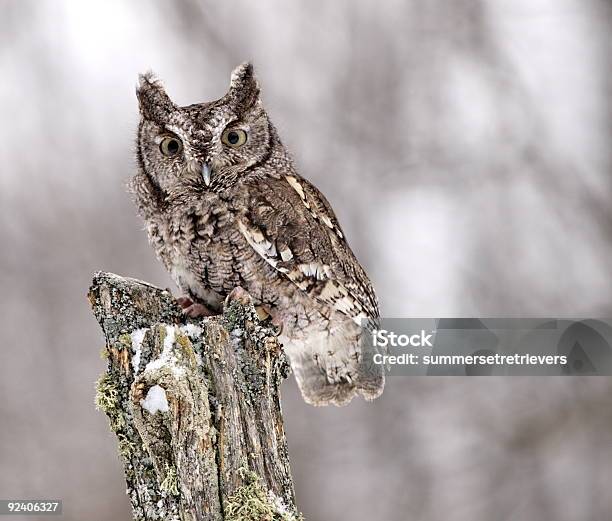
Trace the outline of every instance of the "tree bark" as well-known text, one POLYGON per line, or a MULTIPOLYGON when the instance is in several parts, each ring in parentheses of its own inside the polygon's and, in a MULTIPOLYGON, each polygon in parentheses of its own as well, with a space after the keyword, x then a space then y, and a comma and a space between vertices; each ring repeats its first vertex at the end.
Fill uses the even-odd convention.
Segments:
POLYGON ((96 403, 109 417, 111 430, 116 434, 135 520, 195 521, 214 520, 298 520, 300 516, 296 508, 280 403, 279 386, 290 370, 273 328, 261 323, 248 295, 240 290, 232 292, 225 305, 223 315, 199 320, 186 319, 170 292, 140 281, 106 273, 96 273, 88 297, 106 340, 104 353, 108 360, 108 369, 98 381, 96 403))

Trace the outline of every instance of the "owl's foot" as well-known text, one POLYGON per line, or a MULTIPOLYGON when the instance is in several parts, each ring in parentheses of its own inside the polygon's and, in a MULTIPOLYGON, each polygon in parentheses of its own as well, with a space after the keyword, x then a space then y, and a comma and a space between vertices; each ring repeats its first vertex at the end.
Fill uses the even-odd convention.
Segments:
POLYGON ((225 304, 228 305, 232 301, 237 301, 244 306, 248 306, 248 305, 252 304, 252 299, 250 295, 246 290, 239 286, 237 286, 232 290, 226 298, 225 304))
POLYGON ((191 318, 196 318, 212 316, 217 314, 204 305, 198 302, 195 302, 190 298, 186 296, 184 297, 179 297, 176 299, 178 303, 182 309, 184 314, 191 318))

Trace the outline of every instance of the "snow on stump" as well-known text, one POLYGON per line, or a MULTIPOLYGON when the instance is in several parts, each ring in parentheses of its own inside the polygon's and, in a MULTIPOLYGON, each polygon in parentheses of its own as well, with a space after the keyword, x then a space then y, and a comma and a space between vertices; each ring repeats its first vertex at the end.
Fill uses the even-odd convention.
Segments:
POLYGON ((290 368, 272 327, 261 323, 248 295, 240 291, 232 292, 225 305, 223 315, 199 320, 187 319, 170 293, 144 282, 107 273, 96 273, 88 296, 107 343, 103 352, 108 361, 108 369, 98 381, 96 403, 106 414, 118 441, 118 450, 124 465, 127 488, 135 520, 193 521, 216 520, 301 520, 296 508, 278 388, 290 368))

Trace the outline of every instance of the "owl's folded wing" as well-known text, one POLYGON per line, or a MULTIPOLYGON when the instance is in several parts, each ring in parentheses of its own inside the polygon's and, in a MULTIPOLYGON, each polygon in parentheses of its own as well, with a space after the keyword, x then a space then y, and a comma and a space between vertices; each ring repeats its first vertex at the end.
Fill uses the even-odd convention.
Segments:
POLYGON ((376 319, 379 315, 377 300, 369 279, 351 250, 328 202, 315 186, 298 176, 287 175, 279 178, 267 178, 248 185, 248 195, 238 219, 239 229, 253 249, 270 265, 315 300, 325 304, 329 311, 335 310, 358 322, 362 319, 376 319))

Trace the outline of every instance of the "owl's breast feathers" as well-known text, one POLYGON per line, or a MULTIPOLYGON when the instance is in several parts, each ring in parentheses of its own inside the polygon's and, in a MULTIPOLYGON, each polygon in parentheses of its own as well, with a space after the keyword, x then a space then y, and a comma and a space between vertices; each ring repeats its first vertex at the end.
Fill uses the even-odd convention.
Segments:
POLYGON ((220 310, 225 296, 234 287, 240 285, 239 268, 234 261, 235 246, 231 241, 231 228, 235 227, 233 219, 226 205, 214 194, 181 193, 167 198, 165 207, 156 213, 145 217, 149 239, 157 255, 182 291, 201 301, 213 310, 220 310))
POLYGON ((328 201, 315 186, 293 172, 289 174, 249 178, 236 184, 230 192, 223 197, 210 193, 183 193, 169 200, 163 211, 147 216, 147 228, 150 240, 160 258, 182 289, 189 289, 194 296, 212 289, 217 303, 221 294, 233 284, 249 286, 249 280, 244 280, 241 267, 231 265, 242 260, 252 261, 251 255, 237 244, 237 238, 246 241, 245 246, 301 293, 318 303, 323 316, 330 316, 338 313, 358 323, 363 319, 376 320, 379 316, 377 300, 369 279, 347 243, 346 238, 328 201))

